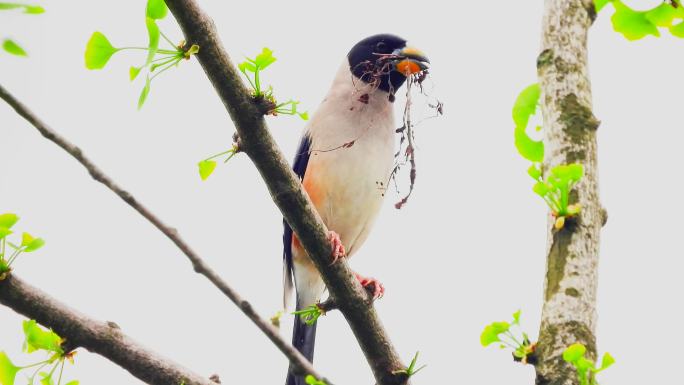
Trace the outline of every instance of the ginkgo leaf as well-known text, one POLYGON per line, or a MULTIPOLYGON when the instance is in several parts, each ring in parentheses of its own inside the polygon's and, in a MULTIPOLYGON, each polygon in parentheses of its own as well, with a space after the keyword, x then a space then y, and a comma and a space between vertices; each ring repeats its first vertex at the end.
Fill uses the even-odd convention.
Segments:
POLYGON ((525 158, 534 162, 539 162, 543 161, 544 153, 544 145, 542 141, 536 141, 530 138, 526 131, 530 117, 536 113, 537 106, 541 91, 540 86, 536 83, 525 88, 517 97, 512 112, 512 116, 515 124, 514 139, 515 145, 519 153, 525 158))
POLYGON ((206 180, 214 171, 217 165, 217 162, 212 160, 203 160, 198 163, 199 173, 202 180, 206 180))
POLYGON ((45 242, 43 239, 34 237, 30 234, 25 232, 22 235, 22 240, 21 247, 24 247, 23 252, 30 252, 35 251, 44 246, 45 242))
POLYGON ((581 357, 583 357, 586 351, 586 347, 578 342, 567 347, 563 353, 563 358, 566 362, 573 363, 577 362, 581 357))
POLYGON ((2 47, 5 51, 13 55, 26 57, 28 55, 24 49, 15 42, 14 41, 9 39, 5 39, 3 42, 2 47))
POLYGON ((85 54, 85 62, 86 68, 91 69, 91 70, 104 68, 107 63, 113 54, 117 52, 117 48, 113 47, 105 35, 100 32, 94 32, 87 44, 85 54))
POLYGON ((153 19, 162 19, 166 16, 168 12, 168 8, 166 5, 164 0, 148 0, 146 10, 146 16, 153 19))
POLYGON ((139 97, 138 104, 138 109, 141 109, 145 102, 149 93, 150 89, 151 80, 149 76, 149 74, 146 78, 146 82, 144 87, 143 88, 139 97))
POLYGON ((25 342, 25 350, 29 353, 38 350, 45 350, 50 352, 54 352, 62 355, 64 352, 61 346, 62 338, 51 330, 45 330, 40 327, 35 320, 28 320, 23 322, 23 328, 26 339, 25 342))
POLYGON ((0 227, 4 227, 5 228, 10 229, 18 222, 19 218, 16 214, 10 213, 6 213, 4 214, 0 214, 0 227))
POLYGON ((629 40, 637 40, 649 35, 660 36, 657 26, 646 16, 648 12, 636 11, 630 8, 620 1, 618 0, 614 0, 613 3, 615 8, 615 12, 611 18, 614 30, 620 33, 629 40))
POLYGON ((148 53, 145 65, 149 65, 152 61, 157 52, 159 43, 160 35, 160 31, 154 19, 147 17, 146 20, 146 25, 148 33, 149 42, 148 47, 148 53))
POLYGON ((0 352, 0 385, 14 385, 16 375, 20 368, 13 364, 5 352, 0 352))

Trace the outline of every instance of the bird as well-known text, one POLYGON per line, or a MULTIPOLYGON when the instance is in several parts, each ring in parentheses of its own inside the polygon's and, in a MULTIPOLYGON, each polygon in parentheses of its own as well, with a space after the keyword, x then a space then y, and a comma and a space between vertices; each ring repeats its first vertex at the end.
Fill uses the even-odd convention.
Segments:
MULTIPOLYGON (((405 82, 407 77, 428 69, 429 61, 421 51, 408 46, 403 38, 390 34, 377 34, 361 40, 351 48, 339 69, 326 96, 305 127, 293 164, 293 169, 329 231, 328 236, 332 246, 332 263, 343 257, 349 258, 360 248, 367 238, 381 207, 394 164, 395 142, 395 127, 393 107, 396 92, 405 82)), ((284 219, 283 246, 284 308, 288 308, 294 281, 296 292, 296 309, 300 310, 318 303, 325 291, 325 285, 316 268, 290 227, 284 219)), ((309 361, 313 361, 316 324, 307 325, 300 316, 295 315, 292 343, 309 361)), ((362 286, 371 288, 375 298, 384 295, 384 287, 377 280, 355 274, 362 286)), ((295 374, 291 365, 286 380, 286 385, 305 385, 304 376, 295 374)))

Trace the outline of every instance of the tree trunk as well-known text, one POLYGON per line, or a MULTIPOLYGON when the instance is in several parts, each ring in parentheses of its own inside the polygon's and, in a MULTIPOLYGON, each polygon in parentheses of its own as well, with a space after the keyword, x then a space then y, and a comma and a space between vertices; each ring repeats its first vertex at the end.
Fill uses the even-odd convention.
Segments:
POLYGON ((596 130, 599 124, 592 112, 591 90, 587 65, 587 33, 596 15, 592 0, 546 0, 543 20, 542 49, 537 61, 544 126, 545 157, 543 167, 545 175, 555 166, 562 164, 582 163, 585 175, 571 193, 570 203, 579 203, 582 211, 576 216, 568 219, 561 230, 555 230, 550 219, 547 250, 547 267, 544 292, 544 302, 537 351, 536 384, 561 385, 578 384, 575 368, 563 361, 562 354, 565 348, 578 341, 587 347, 587 357, 596 360, 596 296, 600 230, 605 220, 605 211, 600 207, 598 187, 596 130))

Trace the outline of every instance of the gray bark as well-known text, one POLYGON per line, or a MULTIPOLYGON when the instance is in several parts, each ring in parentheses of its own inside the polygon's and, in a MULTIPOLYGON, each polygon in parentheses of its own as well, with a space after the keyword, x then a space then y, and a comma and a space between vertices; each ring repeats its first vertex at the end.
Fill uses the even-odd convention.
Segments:
POLYGON ((592 112, 591 90, 587 64, 587 34, 595 16, 592 0, 546 0, 543 20, 542 49, 537 62, 544 127, 545 157, 543 167, 545 173, 558 164, 582 163, 586 174, 571 194, 571 203, 578 203, 582 206, 579 215, 568 219, 561 230, 553 230, 553 218, 549 222, 547 253, 547 267, 541 325, 537 351, 536 384, 570 385, 578 383, 574 368, 562 360, 562 351, 576 341, 586 345, 589 358, 596 360, 596 343, 595 339, 597 275, 600 230, 605 220, 605 214, 599 203, 596 132, 599 124, 592 112))

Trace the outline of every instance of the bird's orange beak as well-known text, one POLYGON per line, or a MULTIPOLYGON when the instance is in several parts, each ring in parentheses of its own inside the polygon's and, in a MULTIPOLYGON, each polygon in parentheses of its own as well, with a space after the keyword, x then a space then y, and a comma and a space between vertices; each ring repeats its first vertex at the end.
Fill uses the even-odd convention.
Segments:
POLYGON ((428 64, 430 63, 426 56, 418 49, 411 47, 406 47, 395 53, 399 57, 395 62, 395 69, 403 75, 408 76, 421 72, 429 68, 428 64))

